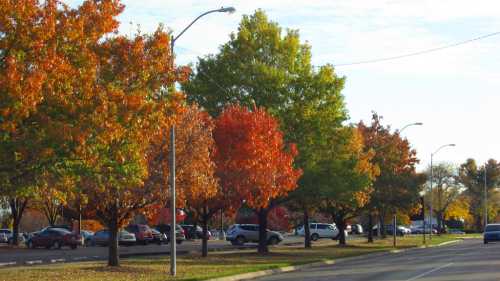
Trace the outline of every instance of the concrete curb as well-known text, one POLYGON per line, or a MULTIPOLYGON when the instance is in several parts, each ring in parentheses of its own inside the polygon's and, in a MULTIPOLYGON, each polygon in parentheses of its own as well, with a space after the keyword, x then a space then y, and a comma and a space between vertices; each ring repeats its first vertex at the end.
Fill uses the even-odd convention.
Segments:
POLYGON ((381 256, 406 252, 412 250, 424 248, 429 248, 445 246, 451 244, 461 242, 464 240, 453 240, 434 245, 432 245, 402 249, 383 251, 372 253, 351 257, 341 258, 333 260, 326 260, 321 262, 317 262, 301 265, 284 267, 273 269, 259 271, 246 273, 223 277, 219 278, 207 279, 207 281, 234 281, 251 280, 260 277, 275 275, 277 274, 295 271, 334 264, 344 262, 356 260, 374 256, 381 256))

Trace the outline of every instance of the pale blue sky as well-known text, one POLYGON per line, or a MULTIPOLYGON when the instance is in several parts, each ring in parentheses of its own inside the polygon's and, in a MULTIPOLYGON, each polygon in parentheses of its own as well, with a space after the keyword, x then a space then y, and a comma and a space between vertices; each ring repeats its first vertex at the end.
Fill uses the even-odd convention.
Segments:
MULTIPOLYGON (((212 14, 202 19, 178 40, 176 50, 179 64, 195 63, 198 56, 216 52, 219 45, 227 41, 229 33, 236 31, 242 14, 252 14, 258 7, 267 12, 269 18, 285 28, 299 29, 303 41, 307 41, 312 45, 313 61, 317 66, 328 63, 337 64, 404 54, 444 45, 490 33, 500 31, 500 0, 478 0, 474 1, 454 0, 344 0, 332 1, 298 0, 294 1, 272 0, 239 1, 189 0, 180 1, 160 0, 127 0, 125 12, 119 17, 122 22, 120 33, 129 34, 139 23, 143 32, 152 32, 160 22, 178 32, 201 12, 223 6, 234 6, 238 11, 234 14, 212 14)), ((423 122, 425 126, 409 128, 403 132, 417 150, 423 168, 429 164, 431 152, 446 143, 456 143, 457 147, 444 149, 435 158, 435 162, 444 161, 460 163, 470 156, 481 162, 489 158, 500 159, 500 132, 498 124, 500 103, 500 35, 466 45, 430 54, 381 63, 354 66, 338 67, 337 72, 348 77, 344 93, 352 122, 369 121, 373 109, 384 117, 384 123, 398 128, 412 122, 423 122)), ((82 0, 70 0, 74 6, 82 0)))

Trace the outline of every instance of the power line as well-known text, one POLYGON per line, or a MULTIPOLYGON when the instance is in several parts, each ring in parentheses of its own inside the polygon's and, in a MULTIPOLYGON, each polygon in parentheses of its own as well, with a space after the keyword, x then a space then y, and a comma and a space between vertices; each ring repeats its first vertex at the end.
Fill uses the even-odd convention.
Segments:
POLYGON ((446 49, 451 48, 462 45, 481 40, 493 36, 500 35, 500 32, 491 33, 477 37, 463 41, 458 42, 447 45, 442 46, 424 50, 406 54, 375 59, 365 60, 355 62, 335 64, 332 66, 337 67, 348 66, 364 64, 368 64, 381 62, 394 60, 421 55, 446 49))

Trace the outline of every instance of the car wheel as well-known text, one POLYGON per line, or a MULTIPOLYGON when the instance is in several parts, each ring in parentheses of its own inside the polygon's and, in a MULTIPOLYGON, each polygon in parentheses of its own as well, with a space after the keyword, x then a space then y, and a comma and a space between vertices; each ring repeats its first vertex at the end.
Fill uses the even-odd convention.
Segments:
POLYGON ((56 240, 53 244, 53 247, 56 249, 61 249, 62 245, 61 242, 57 241, 56 240))
POLYGON ((279 243, 279 239, 276 237, 274 236, 270 238, 268 242, 269 245, 277 245, 279 243))
POLYGON ((77 245, 75 244, 73 244, 69 247, 74 250, 77 249, 77 245))
POLYGON ((239 246, 244 245, 246 241, 244 237, 242 236, 238 236, 235 241, 237 246, 238 244, 239 246))
POLYGON ((176 244, 180 244, 178 245, 182 244, 183 241, 181 240, 176 240, 176 244))
POLYGON ((319 235, 315 233, 311 235, 311 240, 313 241, 317 241, 319 239, 319 235))
POLYGON ((488 244, 488 241, 486 240, 484 240, 484 244, 488 244))

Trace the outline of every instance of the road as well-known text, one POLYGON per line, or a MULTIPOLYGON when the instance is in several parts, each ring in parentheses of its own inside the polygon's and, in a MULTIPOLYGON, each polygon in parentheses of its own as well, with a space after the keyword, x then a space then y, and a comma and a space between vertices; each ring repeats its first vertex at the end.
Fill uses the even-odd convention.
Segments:
MULTIPOLYGON (((54 249, 48 250, 43 248, 35 249, 19 248, 21 249, 9 249, 6 247, 0 247, 0 267, 3 266, 40 264, 62 262, 72 262, 90 260, 103 260, 108 258, 108 247, 81 247, 75 250, 65 247, 61 249, 54 249)), ((120 246, 120 256, 124 258, 126 257, 142 255, 169 255, 170 245, 161 245, 151 244, 146 246, 139 245, 135 246, 120 246)), ((256 247, 256 244, 247 244, 243 247, 233 246, 228 241, 214 240, 209 240, 209 250, 228 250, 252 247, 256 247)), ((195 251, 201 251, 201 240, 187 241, 177 246, 177 251, 180 255, 195 251)), ((285 240, 280 245, 294 245, 303 243, 303 237, 293 236, 285 236, 285 240)), ((326 239, 320 243, 333 243, 331 239, 326 239)))
POLYGON ((449 280, 458 281, 487 281, 500 280, 500 243, 484 245, 480 239, 470 239, 458 244, 424 249, 414 249, 404 252, 393 254, 377 254, 337 263, 332 265, 313 268, 256 279, 260 281, 303 280, 319 281, 324 280, 347 281, 441 281, 449 280))

